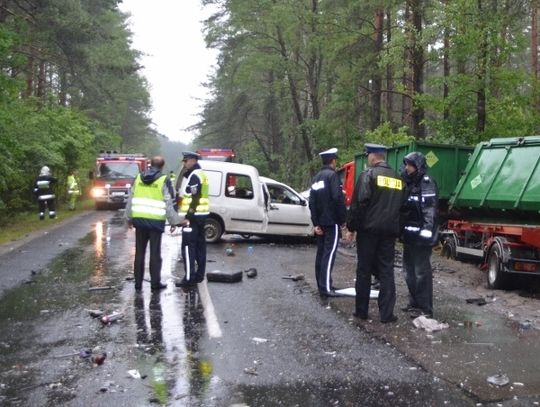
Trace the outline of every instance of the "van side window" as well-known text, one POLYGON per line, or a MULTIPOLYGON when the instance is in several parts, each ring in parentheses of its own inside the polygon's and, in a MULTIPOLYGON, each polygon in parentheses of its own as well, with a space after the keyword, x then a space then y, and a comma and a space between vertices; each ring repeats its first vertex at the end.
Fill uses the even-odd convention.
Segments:
POLYGON ((233 198, 244 199, 253 199, 254 195, 253 191, 253 187, 250 176, 242 175, 238 174, 228 173, 226 180, 226 187, 225 196, 233 198))
POLYGON ((284 204, 289 204, 300 205, 300 199, 289 190, 279 185, 267 185, 270 195, 271 199, 271 203, 284 204))

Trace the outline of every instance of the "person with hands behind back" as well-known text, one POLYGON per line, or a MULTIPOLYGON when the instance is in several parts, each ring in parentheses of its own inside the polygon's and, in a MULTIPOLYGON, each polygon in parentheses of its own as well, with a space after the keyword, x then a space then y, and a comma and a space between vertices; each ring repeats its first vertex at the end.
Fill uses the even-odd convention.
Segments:
POLYGON ((371 288, 371 275, 378 276, 380 283, 380 291, 378 297, 379 316, 382 323, 396 322, 397 318, 393 313, 396 299, 396 292, 394 274, 395 239, 399 236, 399 219, 400 211, 403 201, 403 181, 386 162, 386 146, 365 143, 368 168, 361 173, 355 186, 347 221, 347 227, 350 232, 356 232, 357 254, 356 287, 356 309, 354 315, 361 319, 368 319, 368 312, 371 288))
POLYGON ((309 199, 309 206, 314 230, 317 240, 317 251, 315 265, 315 272, 319 292, 321 296, 331 297, 338 296, 332 284, 332 272, 340 236, 340 227, 344 229, 346 217, 345 201, 341 183, 336 172, 338 149, 332 148, 319 153, 322 160, 323 166, 313 179, 309 199))
POLYGON ((168 287, 161 282, 161 268, 162 264, 161 251, 161 241, 165 226, 165 221, 168 220, 171 225, 171 232, 175 231, 175 226, 180 225, 180 219, 174 208, 174 190, 170 179, 162 173, 165 162, 161 156, 156 156, 151 159, 150 166, 144 173, 137 175, 132 187, 126 206, 125 216, 130 229, 136 227, 136 247, 134 267, 135 291, 141 291, 144 274, 146 247, 150 241, 150 264, 151 290, 157 291, 168 287))

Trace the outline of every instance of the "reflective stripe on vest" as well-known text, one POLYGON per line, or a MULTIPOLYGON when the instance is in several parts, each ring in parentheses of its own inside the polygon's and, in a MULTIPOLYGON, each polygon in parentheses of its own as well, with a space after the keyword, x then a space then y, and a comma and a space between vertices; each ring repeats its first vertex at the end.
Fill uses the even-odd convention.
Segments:
POLYGON ((75 193, 75 194, 79 193, 78 183, 77 182, 75 177, 71 175, 67 177, 68 190, 68 194, 72 194, 75 193))
MULTIPOLYGON (((208 215, 210 210, 208 195, 209 195, 209 183, 208 178, 202 169, 196 169, 189 175, 187 182, 188 186, 191 178, 194 174, 198 176, 201 182, 201 196, 198 204, 195 210, 195 215, 208 215)), ((181 203, 180 214, 183 215, 187 214, 188 211, 192 202, 192 193, 185 193, 181 203)))
POLYGON ((138 218, 165 221, 166 219, 166 205, 163 194, 163 187, 167 176, 163 175, 151 184, 146 184, 142 182, 141 175, 139 174, 134 183, 134 189, 132 199, 132 218, 138 218))
POLYGON ((37 181, 37 187, 40 189, 48 189, 50 186, 50 181, 46 180, 39 180, 41 181, 37 181))

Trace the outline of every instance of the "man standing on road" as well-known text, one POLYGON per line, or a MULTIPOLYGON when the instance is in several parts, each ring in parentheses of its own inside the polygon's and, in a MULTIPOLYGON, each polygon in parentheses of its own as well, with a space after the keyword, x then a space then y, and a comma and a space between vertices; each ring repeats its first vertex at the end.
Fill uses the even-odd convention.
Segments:
POLYGON ((318 154, 322 159, 323 167, 313 178, 310 191, 309 204, 314 231, 317 239, 317 251, 315 265, 315 272, 319 292, 321 296, 337 296, 333 287, 331 275, 336 255, 340 234, 340 227, 345 226, 346 214, 345 201, 339 176, 336 172, 338 149, 332 148, 318 154))
POLYGON ((432 248, 438 241, 438 222, 437 218, 438 206, 438 190, 435 181, 426 172, 427 168, 425 156, 419 152, 412 152, 404 157, 402 175, 406 182, 406 200, 403 212, 404 227, 402 232, 403 248, 403 264, 405 277, 409 292, 409 304, 401 310, 410 313, 411 317, 415 318, 421 315, 431 318, 433 313, 433 297, 432 270, 430 260, 432 248))
POLYGON ((180 281, 176 283, 176 287, 187 287, 203 281, 205 277, 206 257, 205 222, 209 212, 209 183, 206 175, 198 163, 200 155, 193 152, 183 152, 183 165, 186 170, 182 176, 187 179, 185 189, 180 195, 183 195, 180 206, 180 215, 184 215, 185 218, 182 223, 182 253, 185 272, 184 278, 180 281))
POLYGON ((380 290, 378 298, 378 303, 380 319, 383 323, 393 322, 398 319, 394 314, 394 309, 396 298, 396 292, 394 276, 394 256, 395 240, 399 233, 399 214, 403 199, 403 180, 386 164, 386 146, 374 144, 365 144, 368 168, 361 173, 354 190, 347 225, 350 232, 356 231, 357 251, 356 292, 356 310, 354 315, 361 319, 367 319, 371 287, 371 274, 377 275, 380 282, 380 290))
POLYGON ((57 179, 51 176, 49 167, 43 166, 40 171, 39 176, 35 179, 33 191, 38 200, 39 212, 39 219, 44 221, 46 208, 49 210, 49 218, 53 220, 56 216, 55 205, 55 195, 52 187, 57 183, 57 179))
POLYGON ((135 226, 136 232, 136 249, 134 267, 135 291, 141 291, 144 274, 146 247, 150 241, 150 264, 151 290, 156 291, 166 288, 166 284, 161 283, 161 268, 162 264, 161 251, 161 241, 166 219, 171 223, 171 232, 180 223, 180 219, 173 207, 174 190, 168 177, 161 172, 165 163, 163 157, 156 156, 151 159, 149 168, 142 174, 136 176, 126 207, 125 215, 130 229, 135 226))

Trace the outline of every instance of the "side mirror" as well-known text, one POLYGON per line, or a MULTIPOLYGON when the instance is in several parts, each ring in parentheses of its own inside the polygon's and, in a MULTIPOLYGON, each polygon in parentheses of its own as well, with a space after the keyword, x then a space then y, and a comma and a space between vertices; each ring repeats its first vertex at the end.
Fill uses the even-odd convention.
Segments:
POLYGON ((95 179, 94 178, 94 173, 93 171, 89 171, 88 174, 88 178, 91 180, 95 179))
POLYGON ((307 206, 308 204, 306 200, 302 199, 300 201, 300 205, 303 206, 307 206))

